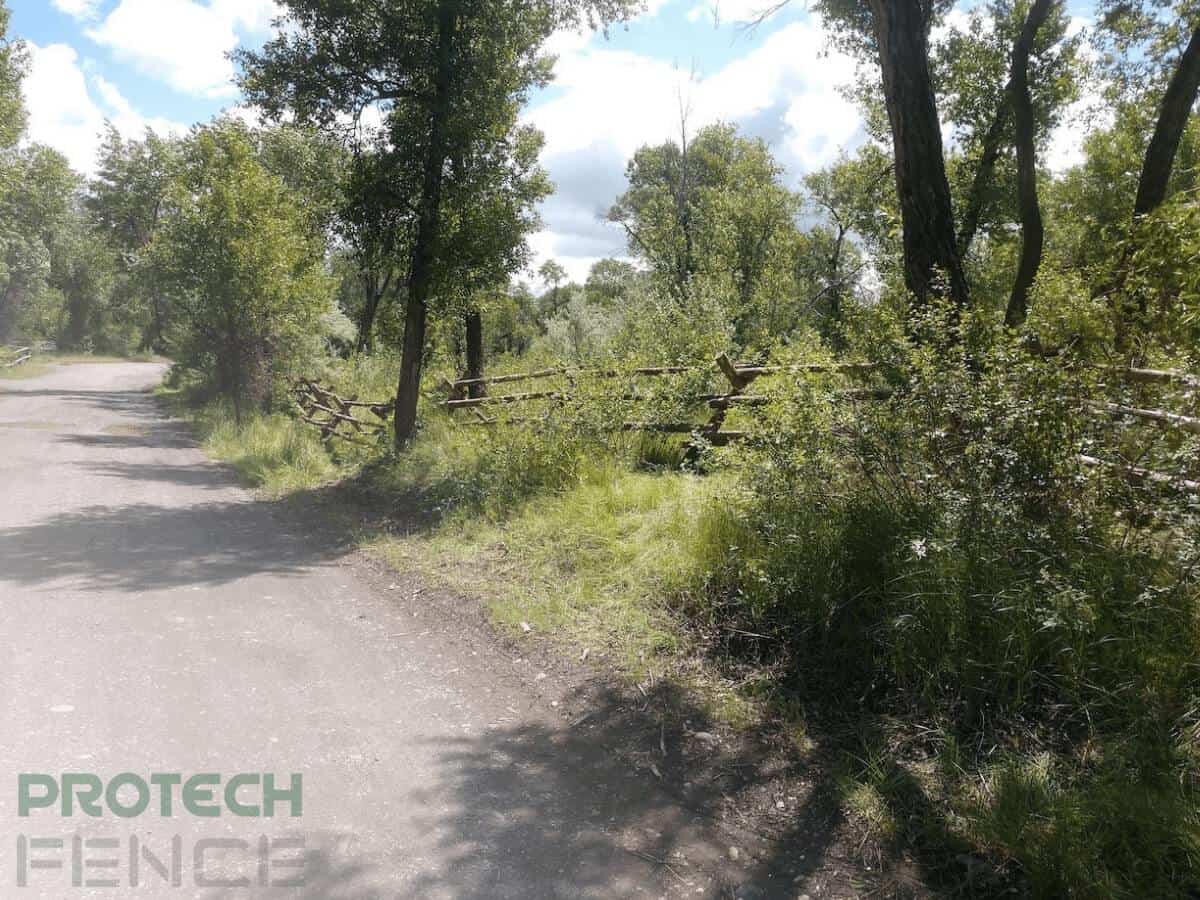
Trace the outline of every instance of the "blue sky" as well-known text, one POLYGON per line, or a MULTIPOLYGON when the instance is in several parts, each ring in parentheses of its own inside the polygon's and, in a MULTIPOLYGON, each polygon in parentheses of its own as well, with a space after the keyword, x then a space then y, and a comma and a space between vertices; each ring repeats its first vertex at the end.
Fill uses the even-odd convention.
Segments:
MULTIPOLYGON (((792 182, 864 140, 858 113, 837 91, 855 72, 851 60, 826 51, 821 23, 797 1, 756 29, 745 25, 769 0, 648 0, 648 9, 631 23, 611 28, 609 34, 556 34, 551 48, 559 57, 556 83, 534 99, 524 117, 547 134, 544 162, 559 190, 543 209, 546 228, 531 241, 538 259, 557 258, 577 278, 599 257, 624 254, 622 237, 603 221, 603 213, 624 186, 624 163, 638 146, 677 135, 681 108, 687 110, 691 130, 714 121, 728 121, 768 141, 792 182)), ((175 133, 240 104, 226 53, 240 45, 256 46, 268 38, 276 8, 272 0, 10 0, 13 33, 29 41, 34 65, 25 86, 32 138, 58 148, 84 173, 93 169, 97 137, 106 119, 132 137, 148 128, 175 133)))

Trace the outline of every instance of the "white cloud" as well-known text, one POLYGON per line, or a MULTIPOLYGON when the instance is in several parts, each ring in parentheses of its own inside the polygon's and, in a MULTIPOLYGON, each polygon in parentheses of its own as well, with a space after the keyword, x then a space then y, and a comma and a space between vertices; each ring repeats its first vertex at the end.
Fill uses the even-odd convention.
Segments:
POLYGON ((30 43, 31 67, 22 87, 29 116, 29 138, 33 141, 49 145, 63 154, 75 170, 85 174, 93 174, 96 164, 96 154, 105 122, 110 120, 125 137, 140 137, 148 127, 162 134, 183 132, 186 126, 164 119, 142 117, 114 85, 99 75, 88 78, 75 50, 67 44, 54 44, 43 47, 30 43))
POLYGON ((233 84, 234 68, 227 54, 238 46, 240 33, 262 33, 279 10, 273 0, 212 0, 207 4, 190 0, 122 0, 102 23, 88 31, 88 36, 145 74, 165 81, 176 90, 200 97, 230 97, 237 94, 233 84))
POLYGON ((87 21, 95 18, 98 12, 100 0, 52 0, 52 5, 60 11, 80 21, 87 21))
MULTIPOLYGON (((548 228, 533 244, 539 262, 552 255, 577 278, 595 258, 625 252, 620 232, 600 220, 623 186, 623 165, 639 146, 678 137, 681 105, 689 110, 689 131, 720 121, 737 123, 745 133, 764 138, 792 178, 831 162, 842 147, 851 147, 862 140, 862 123, 857 109, 838 92, 839 86, 853 80, 855 62, 843 54, 827 53, 820 19, 810 16, 775 30, 760 45, 709 76, 695 76, 660 58, 561 39, 554 92, 549 100, 529 110, 524 119, 544 131, 546 144, 543 160, 557 186, 557 193, 542 209, 548 228)), ((743 6, 756 12, 763 0, 747 0, 743 6)))

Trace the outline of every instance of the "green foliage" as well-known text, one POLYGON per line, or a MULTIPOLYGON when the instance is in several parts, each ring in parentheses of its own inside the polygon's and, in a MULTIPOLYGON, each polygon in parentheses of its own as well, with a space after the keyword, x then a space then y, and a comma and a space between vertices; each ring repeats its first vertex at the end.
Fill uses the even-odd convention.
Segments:
POLYGON ((331 480, 340 473, 313 429, 286 415, 245 414, 239 423, 231 402, 220 400, 186 411, 196 427, 207 451, 214 457, 231 465, 246 482, 276 496, 318 486, 331 480))
POLYGON ((12 38, 8 32, 11 13, 5 1, 0 0, 0 151, 7 151, 15 146, 23 133, 26 121, 26 114, 20 89, 22 80, 27 64, 26 50, 23 42, 12 38))
POLYGON ((322 246, 315 240, 306 217, 283 182, 265 171, 244 128, 228 121, 198 131, 186 146, 181 175, 170 196, 171 213, 153 241, 154 264, 181 320, 175 339, 182 365, 214 374, 218 391, 233 399, 239 418, 245 405, 262 407, 270 397, 275 379, 293 373, 324 348, 314 343, 322 316, 330 310, 333 289, 321 266, 322 246))
POLYGON ((1116 295, 1109 300, 1135 336, 1138 357, 1167 361, 1182 361, 1185 366, 1195 366, 1200 360, 1196 342, 1200 339, 1200 205, 1196 191, 1178 194, 1153 213, 1140 219, 1135 225, 1116 258, 1123 269, 1116 295))
POLYGON ((659 291, 673 299, 681 310, 688 310, 697 291, 723 292, 741 344, 760 344, 770 335, 785 331, 796 319, 795 309, 781 310, 795 303, 794 265, 797 236, 794 220, 798 211, 798 200, 778 182, 781 172, 762 141, 740 137, 733 126, 717 125, 701 129, 694 137, 638 150, 626 168, 629 186, 610 211, 609 218, 626 229, 630 251, 646 264, 659 291))
MULTIPOLYGON (((693 549, 710 581, 692 593, 695 617, 775 639, 745 647, 786 668, 788 688, 804 696, 858 697, 858 714, 932 724, 967 747, 1020 746, 1018 751, 986 750, 942 759, 952 773, 934 793, 956 797, 968 838, 1021 863, 1040 896, 1139 892, 1171 897, 1196 886, 1195 757, 1179 736, 1189 733, 1200 686, 1190 662, 1200 650, 1194 509, 1186 499, 1131 489, 1112 474, 1097 475, 1080 464, 1079 447, 1116 459, 1125 434, 1085 413, 1074 397, 1103 395, 1095 368, 1065 357, 1043 362, 981 323, 967 322, 965 344, 931 338, 952 332, 951 320, 935 317, 921 323, 928 341, 890 354, 906 385, 889 402, 858 405, 831 399, 837 384, 808 378, 782 389, 762 438, 734 462, 740 484, 727 503, 702 512, 693 549)), ((888 779, 875 784, 899 821, 912 818, 912 799, 888 779)), ((941 844, 940 866, 955 852, 941 844)))
POLYGON ((36 312, 48 299, 53 258, 74 218, 74 206, 78 180, 63 156, 47 147, 34 145, 0 158, 0 269, 0 341, 7 340, 26 310, 36 319, 36 312))

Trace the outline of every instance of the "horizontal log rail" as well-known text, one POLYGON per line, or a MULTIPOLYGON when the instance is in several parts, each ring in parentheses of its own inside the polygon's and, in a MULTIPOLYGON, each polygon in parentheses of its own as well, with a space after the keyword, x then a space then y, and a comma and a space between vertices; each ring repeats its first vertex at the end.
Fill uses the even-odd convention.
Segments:
POLYGON ((1200 493, 1200 482, 1135 466, 1103 460, 1087 455, 1081 454, 1077 456, 1079 462, 1088 467, 1115 470, 1127 480, 1136 483, 1149 483, 1187 493, 1200 493))
POLYGON ((1194 375, 1176 370, 1163 370, 1143 368, 1112 366, 1106 366, 1107 370, 1112 371, 1131 381, 1139 383, 1177 385, 1195 388, 1200 388, 1200 376, 1194 375))
POLYGON ((549 400, 564 401, 569 399, 568 395, 557 391, 547 391, 543 392, 533 392, 518 394, 447 400, 444 405, 449 410, 477 408, 481 406, 497 404, 509 404, 539 400, 549 400))
POLYGON ((33 347, 22 347, 20 348, 15 348, 11 351, 16 358, 11 362, 4 365, 3 368, 8 369, 17 367, 31 361, 33 354, 33 347))
POLYGON ((1118 416, 1124 416, 1171 427, 1175 427, 1194 434, 1200 434, 1200 418, 1173 413, 1163 410, 1139 408, 1108 402, 1087 402, 1088 408, 1118 416))
MULTIPOLYGON (((688 366, 659 366, 655 367, 640 367, 626 370, 610 368, 592 369, 551 368, 525 373, 515 373, 486 377, 460 379, 448 382, 452 391, 458 392, 468 388, 558 377, 580 378, 584 377, 615 378, 624 376, 637 377, 655 377, 704 371, 702 367, 688 366)), ((869 363, 807 364, 776 366, 768 366, 749 363, 731 363, 731 368, 743 377, 751 379, 782 373, 809 373, 871 374, 880 370, 881 366, 869 363)))
POLYGON ((679 366, 637 368, 629 370, 609 369, 584 369, 554 368, 525 373, 516 373, 479 378, 460 379, 448 382, 452 390, 457 391, 473 387, 513 383, 523 381, 538 380, 556 377, 586 377, 615 378, 624 375, 648 377, 682 374, 698 370, 693 367, 679 366))

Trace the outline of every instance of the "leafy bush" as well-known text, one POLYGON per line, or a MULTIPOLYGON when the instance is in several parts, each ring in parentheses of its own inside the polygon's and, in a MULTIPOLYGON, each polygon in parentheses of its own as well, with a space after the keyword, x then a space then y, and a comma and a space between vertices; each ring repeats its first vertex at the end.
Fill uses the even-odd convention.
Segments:
POLYGON ((980 322, 964 322, 961 345, 930 338, 955 333, 952 320, 934 314, 925 323, 923 344, 891 348, 902 377, 890 401, 859 404, 833 398, 837 384, 805 378, 787 386, 759 440, 736 460, 739 491, 701 514, 694 551, 711 577, 691 613, 771 637, 789 664, 789 688, 805 695, 857 698, 862 715, 912 718, 981 751, 955 755, 950 767, 960 800, 982 776, 989 793, 961 807, 986 846, 1021 860, 1044 896, 1133 892, 1150 884, 1158 897, 1200 885, 1194 722, 1200 701, 1196 507, 1181 498, 1132 490, 1120 478, 1084 468, 1077 455, 1088 440, 1117 452, 1116 429, 1089 416, 1077 398, 1100 393, 1097 370, 1064 356, 1044 361, 980 322))

